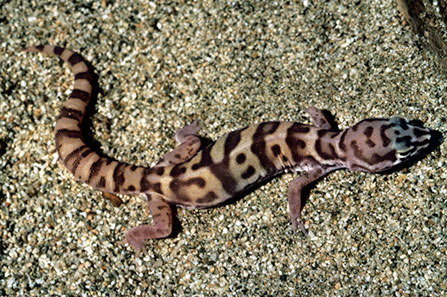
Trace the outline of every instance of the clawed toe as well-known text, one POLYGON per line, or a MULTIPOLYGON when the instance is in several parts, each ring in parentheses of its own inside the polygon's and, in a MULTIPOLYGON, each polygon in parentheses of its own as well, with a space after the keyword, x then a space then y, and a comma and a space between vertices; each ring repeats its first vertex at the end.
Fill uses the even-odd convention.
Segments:
POLYGON ((142 252, 145 256, 147 255, 147 251, 144 245, 144 242, 140 240, 141 241, 133 239, 129 240, 126 235, 126 239, 116 242, 116 244, 121 245, 129 244, 134 250, 135 252, 135 259, 136 257, 137 259, 142 252))
MULTIPOLYGON (((297 218, 296 222, 296 226, 300 228, 304 236, 307 237, 308 235, 308 233, 301 218, 297 218)), ((295 232, 297 228, 295 226, 295 232)))
POLYGON ((304 225, 304 224, 303 220, 299 217, 295 218, 292 218, 292 229, 296 234, 298 227, 306 238, 308 235, 308 233, 304 225))
POLYGON ((190 124, 184 127, 177 130, 175 136, 175 138, 178 143, 182 143, 188 135, 197 135, 197 132, 201 129, 201 125, 200 125, 198 120, 196 119, 190 124))

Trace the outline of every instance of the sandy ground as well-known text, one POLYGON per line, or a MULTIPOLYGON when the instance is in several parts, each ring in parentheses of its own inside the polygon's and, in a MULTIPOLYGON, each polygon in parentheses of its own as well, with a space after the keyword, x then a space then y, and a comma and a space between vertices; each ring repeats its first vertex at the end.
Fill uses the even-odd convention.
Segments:
POLYGON ((433 129, 447 131, 446 109, 447 82, 436 56, 401 17, 395 3, 390 1, 292 1, 104 1, 78 3, 70 1, 4 1, 0 6, 0 295, 15 296, 413 296, 445 296, 447 292, 446 143, 412 167, 387 175, 361 174, 341 170, 323 179, 312 189, 303 214, 309 237, 293 233, 288 217, 287 186, 296 174, 282 175, 231 204, 204 210, 177 210, 180 229, 169 239, 146 241, 148 254, 135 260, 131 248, 116 245, 128 228, 152 221, 142 197, 119 196, 125 203, 117 208, 99 192, 76 181, 58 161, 52 129, 61 104, 70 92, 72 78, 69 69, 55 58, 18 52, 21 46, 46 43, 68 47, 82 54, 94 66, 100 88, 92 120, 92 137, 99 142, 104 152, 120 160, 149 166, 175 146, 174 131, 197 118, 204 124, 200 135, 213 139, 232 130, 265 120, 289 120, 310 123, 304 109, 311 105, 330 110, 343 128, 365 118, 399 115, 420 120, 433 129))

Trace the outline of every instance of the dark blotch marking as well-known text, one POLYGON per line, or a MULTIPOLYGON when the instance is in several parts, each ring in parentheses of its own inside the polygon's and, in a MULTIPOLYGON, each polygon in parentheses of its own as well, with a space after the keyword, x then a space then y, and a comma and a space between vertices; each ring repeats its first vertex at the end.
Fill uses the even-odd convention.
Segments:
MULTIPOLYGON (((162 194, 161 185, 159 182, 153 183, 153 184, 148 181, 147 177, 152 174, 153 174, 154 170, 154 168, 144 168, 143 173, 141 177, 140 184, 140 192, 149 192, 151 191, 156 192, 160 194, 162 194)), ((151 195, 146 195, 149 196, 151 195)))
POLYGON ((320 130, 318 130, 317 133, 318 137, 322 137, 328 133, 330 131, 322 129, 320 130))
POLYGON ((201 188, 203 188, 204 187, 206 183, 204 179, 199 177, 195 178, 192 178, 187 180, 183 182, 181 182, 188 186, 192 185, 196 185, 201 188))
POLYGON ((241 153, 237 155, 236 160, 237 163, 240 164, 244 163, 246 159, 246 157, 244 153, 241 153))
POLYGON ((400 119, 400 125, 403 130, 408 130, 409 128, 408 124, 407 123, 404 119, 400 119))
POLYGON ((410 147, 412 144, 411 140, 412 140, 411 136, 404 136, 402 137, 398 137, 396 138, 396 142, 399 143, 403 142, 404 143, 406 147, 410 147))
POLYGON ((186 202, 191 201, 191 200, 188 196, 183 193, 182 188, 184 186, 188 186, 195 185, 201 188, 205 187, 206 182, 203 178, 197 177, 198 178, 193 178, 183 181, 184 180, 175 179, 170 182, 169 187, 176 195, 176 199, 186 202))
POLYGON ((93 77, 91 73, 87 71, 88 72, 83 72, 75 74, 74 79, 76 80, 80 79, 84 79, 88 81, 91 85, 93 81, 93 77))
POLYGON ((212 148, 215 144, 215 142, 205 147, 199 154, 201 154, 201 158, 200 162, 192 165, 191 167, 193 170, 197 170, 203 167, 210 167, 214 164, 211 158, 210 151, 211 153, 212 148))
POLYGON ((295 123, 290 127, 289 127, 287 131, 286 142, 290 149, 292 153, 292 157, 294 161, 298 161, 301 160, 301 156, 297 153, 301 150, 305 148, 306 144, 303 140, 299 139, 299 135, 296 134, 305 134, 309 133, 310 129, 310 127, 302 125, 302 124, 295 123))
POLYGON ((318 138, 315 142, 315 149, 318 154, 324 159, 326 160, 337 159, 338 157, 335 150, 334 146, 330 143, 327 143, 324 151, 321 140, 319 139, 318 138))
POLYGON ((419 128, 414 128, 413 131, 414 135, 419 138, 420 137, 424 136, 430 133, 427 133, 429 132, 423 130, 419 128))
POLYGON ((329 143, 328 145, 330 152, 330 156, 331 154, 332 158, 338 158, 338 156, 337 155, 334 147, 333 144, 329 143))
POLYGON ((240 130, 235 130, 237 131, 230 132, 227 136, 225 140, 224 148, 224 152, 225 156, 229 156, 231 151, 237 146, 241 139, 240 130))
POLYGON ((292 160, 297 163, 301 160, 302 160, 302 154, 299 152, 302 150, 306 147, 306 143, 302 140, 298 138, 300 133, 305 134, 309 132, 310 128, 295 123, 288 129, 286 139, 286 143, 288 146, 292 154, 292 160))
POLYGON ((267 144, 265 140, 265 137, 275 132, 281 123, 277 122, 266 122, 258 125, 258 126, 253 136, 253 142, 250 148, 253 154, 255 154, 266 171, 267 175, 271 175, 275 173, 277 169, 274 163, 270 159, 267 154, 267 144))
POLYGON ((345 138, 348 131, 348 129, 347 129, 343 131, 341 137, 340 136, 339 146, 340 150, 344 151, 345 153, 347 150, 347 148, 345 142, 345 138))
POLYGON ((100 180, 99 181, 96 186, 98 188, 105 188, 106 182, 106 180, 104 176, 101 176, 100 180))
POLYGON ((202 204, 209 204, 216 200, 218 198, 214 191, 210 191, 203 197, 196 199, 197 203, 202 204))
POLYGON ((158 193, 161 194, 162 194, 161 185, 161 183, 159 182, 155 183, 153 186, 153 190, 158 193))
MULTIPOLYGON (((180 191, 182 184, 180 183, 182 182, 177 179, 175 179, 170 182, 169 187, 176 195, 177 200, 184 202, 190 202, 191 200, 189 197, 180 191)), ((176 201, 176 204, 185 205, 191 205, 188 203, 184 204, 176 201)))
POLYGON ((371 139, 368 139, 366 142, 367 145, 372 148, 373 147, 376 145, 371 139))
POLYGON ((42 52, 44 48, 44 45, 39 45, 35 46, 36 49, 42 52))
POLYGON ((242 173, 241 177, 244 179, 247 179, 254 175, 255 171, 254 167, 253 166, 249 166, 246 171, 242 173))
POLYGON ((114 189, 115 192, 118 192, 121 187, 124 183, 125 179, 124 176, 125 168, 127 165, 127 164, 119 162, 115 168, 113 173, 114 189))
POLYGON ((98 175, 104 161, 104 159, 100 157, 98 160, 93 163, 92 164, 89 170, 89 176, 87 182, 88 183, 90 184, 91 179, 92 179, 98 175))
POLYGON ((154 170, 155 170, 155 174, 161 176, 163 175, 165 168, 163 167, 155 167, 154 170))
POLYGON ((89 147, 85 145, 82 145, 80 146, 72 151, 72 152, 67 155, 63 161, 63 163, 67 166, 69 161, 73 158, 79 158, 80 152, 89 147))
POLYGON ((55 46, 53 50, 53 53, 58 56, 62 56, 60 55, 64 52, 64 48, 57 46, 55 46))
POLYGON ((391 139, 386 136, 385 131, 389 129, 392 126, 390 125, 384 125, 380 127, 380 134, 382 141, 382 143, 383 147, 387 147, 390 144, 391 140, 391 139))
POLYGON ((191 166, 192 170, 197 170, 203 167, 209 167, 211 171, 220 181, 225 191, 230 195, 234 195, 236 191, 236 187, 237 183, 235 179, 228 173, 229 161, 229 157, 231 152, 237 145, 241 139, 240 133, 246 128, 237 130, 230 133, 226 136, 224 146, 224 157, 222 161, 218 163, 213 163, 211 156, 211 151, 215 144, 215 142, 211 144, 206 147, 200 152, 201 156, 200 162, 195 164, 191 166))
POLYGON ((88 148, 88 149, 82 152, 80 156, 82 157, 80 158, 84 158, 86 157, 92 153, 94 153, 94 151, 92 149, 88 148))
POLYGON ((272 146, 271 149, 274 156, 277 156, 281 154, 281 149, 279 145, 277 144, 276 144, 272 146))
POLYGON ((177 179, 172 180, 169 184, 169 188, 174 192, 177 193, 179 193, 179 189, 181 185, 180 181, 177 179))
POLYGON ((397 159, 396 155, 396 151, 394 150, 391 151, 382 156, 376 153, 374 153, 372 157, 372 162, 374 163, 378 163, 387 160, 393 162, 395 162, 397 159))
POLYGON ((81 101, 85 102, 89 101, 90 97, 90 93, 82 90, 77 89, 73 89, 69 97, 72 98, 80 99, 81 101))
POLYGON ((62 129, 60 129, 56 131, 55 136, 56 139, 63 137, 72 138, 78 138, 82 139, 82 135, 80 131, 76 130, 62 129))
POLYGON ((140 188, 141 192, 147 192, 150 188, 151 190, 152 185, 147 179, 146 177, 151 174, 153 169, 151 168, 144 168, 141 178, 140 183, 140 188))
POLYGON ((370 161, 364 157, 362 152, 358 146, 356 141, 354 139, 352 142, 351 140, 350 146, 354 151, 354 155, 358 158, 368 163, 369 165, 370 161))
POLYGON ((80 62, 83 62, 84 60, 80 54, 74 53, 69 57, 68 62, 69 62, 71 66, 73 66, 80 62))
POLYGON ((72 165, 71 171, 75 176, 75 173, 80 164, 82 160, 85 156, 85 154, 87 155, 93 152, 90 148, 86 147, 86 150, 81 153, 76 154, 75 156, 75 160, 72 165))
POLYGON ((354 139, 352 142, 351 140, 350 146, 354 151, 354 155, 359 159, 365 162, 369 165, 374 165, 387 160, 393 162, 397 161, 396 152, 397 151, 393 150, 389 151, 389 152, 382 156, 376 153, 375 153, 371 156, 371 160, 363 155, 363 151, 358 147, 357 143, 354 139))
POLYGON ((138 167, 137 165, 132 165, 130 168, 131 171, 135 171, 138 167))
POLYGON ((309 133, 311 127, 303 125, 298 123, 294 123, 288 130, 288 134, 298 133, 302 134, 306 134, 309 133))
POLYGON ((65 107, 62 107, 62 108, 58 117, 58 119, 60 119, 64 117, 67 118, 73 119, 79 122, 82 120, 83 114, 81 111, 65 107))
POLYGON ((130 185, 127 190, 130 191, 135 191, 135 187, 132 185, 130 185))
POLYGON ((174 166, 171 170, 170 175, 170 176, 174 177, 174 178, 179 176, 185 173, 186 171, 186 167, 182 167, 179 165, 174 166))
POLYGON ((365 128, 364 132, 363 132, 366 137, 370 138, 373 133, 374 129, 372 126, 367 126, 369 127, 365 128))
POLYGON ((222 186, 227 193, 232 196, 236 193, 236 188, 237 182, 228 172, 228 154, 223 162, 219 163, 212 166, 211 165, 211 170, 216 177, 221 181, 222 185, 222 186))

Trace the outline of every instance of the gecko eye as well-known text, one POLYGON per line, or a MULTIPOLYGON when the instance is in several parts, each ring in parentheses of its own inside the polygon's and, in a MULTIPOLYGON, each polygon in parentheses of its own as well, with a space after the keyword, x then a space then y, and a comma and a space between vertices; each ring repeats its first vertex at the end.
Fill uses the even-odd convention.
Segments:
POLYGON ((389 119, 389 123, 396 127, 400 127, 398 128, 406 130, 408 127, 407 122, 408 124, 407 120, 401 117, 396 116, 389 119))

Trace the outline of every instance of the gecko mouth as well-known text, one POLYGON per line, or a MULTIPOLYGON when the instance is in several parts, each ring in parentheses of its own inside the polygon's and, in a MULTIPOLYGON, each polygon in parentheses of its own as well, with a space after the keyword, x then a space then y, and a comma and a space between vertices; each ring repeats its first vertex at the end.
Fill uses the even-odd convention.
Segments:
POLYGON ((444 138, 441 132, 434 130, 428 129, 427 133, 424 135, 419 135, 419 142, 417 138, 414 142, 411 136, 405 136, 396 138, 394 143, 394 147, 396 151, 398 157, 401 161, 405 161, 417 155, 424 155, 429 152, 433 150, 443 142, 444 138))
POLYGON ((432 130, 431 133, 431 139, 435 139, 437 145, 439 145, 444 141, 444 137, 442 133, 438 131, 434 130, 432 130))

